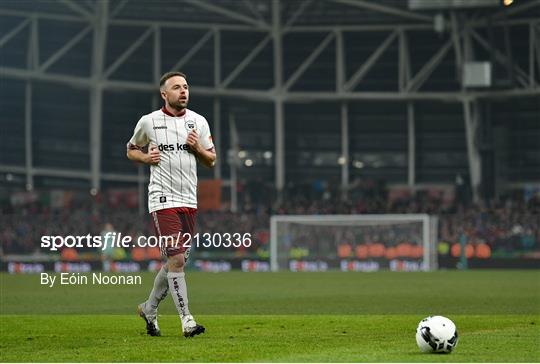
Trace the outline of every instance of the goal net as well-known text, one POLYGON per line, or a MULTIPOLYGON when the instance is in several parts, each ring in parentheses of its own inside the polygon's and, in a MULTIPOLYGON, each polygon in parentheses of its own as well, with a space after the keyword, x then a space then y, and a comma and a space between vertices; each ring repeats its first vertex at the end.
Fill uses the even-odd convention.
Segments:
POLYGON ((379 215, 276 215, 271 217, 270 238, 270 262, 272 270, 311 271, 339 270, 344 271, 372 271, 383 270, 404 271, 437 270, 437 217, 425 214, 381 214, 379 215))

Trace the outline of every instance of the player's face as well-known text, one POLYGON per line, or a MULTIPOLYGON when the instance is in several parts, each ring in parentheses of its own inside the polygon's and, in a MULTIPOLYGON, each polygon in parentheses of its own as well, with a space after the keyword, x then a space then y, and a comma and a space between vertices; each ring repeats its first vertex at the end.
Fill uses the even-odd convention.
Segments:
POLYGON ((162 98, 173 108, 177 110, 181 110, 187 107, 189 99, 189 88, 187 82, 183 77, 179 76, 175 76, 168 79, 165 83, 164 87, 161 92, 162 98))

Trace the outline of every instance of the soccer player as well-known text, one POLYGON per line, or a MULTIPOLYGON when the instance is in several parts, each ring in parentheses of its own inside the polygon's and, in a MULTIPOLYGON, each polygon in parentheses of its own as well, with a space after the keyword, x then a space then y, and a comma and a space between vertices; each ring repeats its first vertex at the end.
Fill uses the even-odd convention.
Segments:
POLYGON ((204 333, 205 328, 196 323, 188 308, 188 297, 184 271, 184 266, 190 250, 184 245, 183 237, 192 236, 194 232, 197 203, 197 161, 207 167, 214 167, 216 154, 207 120, 202 116, 187 108, 189 99, 189 90, 186 75, 180 72, 167 72, 160 78, 160 94, 164 101, 162 108, 144 116, 138 121, 133 135, 127 145, 127 156, 130 160, 150 165, 150 180, 148 188, 148 203, 156 233, 159 237, 171 237, 167 244, 160 244, 162 254, 168 260, 155 277, 153 288, 147 300, 138 306, 138 313, 146 322, 147 333, 152 336, 161 336, 157 320, 157 307, 170 291, 181 321, 184 337, 190 337, 204 333), (142 149, 148 145, 148 152, 142 149))

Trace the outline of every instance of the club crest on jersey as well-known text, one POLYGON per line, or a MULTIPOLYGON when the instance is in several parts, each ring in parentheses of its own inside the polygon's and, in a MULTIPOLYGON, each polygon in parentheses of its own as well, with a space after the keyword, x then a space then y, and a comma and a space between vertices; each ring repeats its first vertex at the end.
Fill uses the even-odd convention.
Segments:
POLYGON ((196 122, 192 120, 187 120, 185 123, 186 130, 189 132, 196 130, 196 122))

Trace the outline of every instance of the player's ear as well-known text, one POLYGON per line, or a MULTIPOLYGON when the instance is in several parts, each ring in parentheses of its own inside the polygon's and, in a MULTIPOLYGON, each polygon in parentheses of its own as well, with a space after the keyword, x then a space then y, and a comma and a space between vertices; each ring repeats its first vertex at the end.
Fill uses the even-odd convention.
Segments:
POLYGON ((160 90, 160 94, 162 99, 165 100, 166 100, 166 92, 164 90, 160 90))

